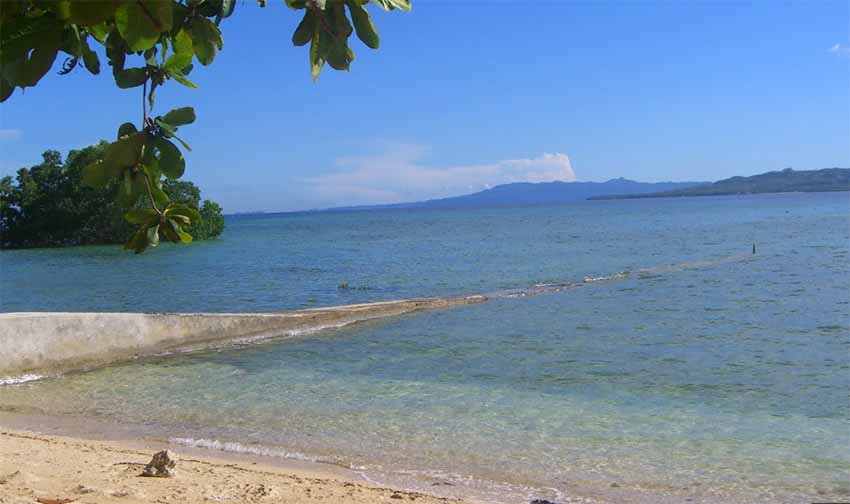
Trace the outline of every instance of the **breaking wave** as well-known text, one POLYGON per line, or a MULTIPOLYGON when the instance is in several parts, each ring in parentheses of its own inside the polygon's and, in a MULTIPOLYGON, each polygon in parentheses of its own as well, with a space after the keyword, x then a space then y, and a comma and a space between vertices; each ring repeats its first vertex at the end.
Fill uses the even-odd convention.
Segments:
POLYGON ((296 460, 309 462, 328 463, 339 464, 340 461, 332 458, 312 456, 297 452, 293 452, 277 448, 272 448, 261 446, 246 445, 236 442, 221 441, 214 439, 199 438, 201 439, 174 437, 176 438, 168 438, 170 443, 188 447, 208 449, 240 454, 296 460))

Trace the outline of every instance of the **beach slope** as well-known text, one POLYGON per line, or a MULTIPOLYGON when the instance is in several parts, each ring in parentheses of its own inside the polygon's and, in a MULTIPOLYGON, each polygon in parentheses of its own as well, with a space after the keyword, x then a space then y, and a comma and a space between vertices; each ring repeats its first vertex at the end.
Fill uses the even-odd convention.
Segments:
POLYGON ((231 461, 178 452, 177 475, 172 478, 141 477, 142 470, 157 448, 148 449, 112 442, 85 440, 4 429, 0 433, 0 504, 64 503, 199 503, 222 502, 247 503, 311 503, 315 502, 349 504, 412 502, 419 504, 457 504, 461 501, 371 486, 355 480, 314 471, 284 469, 249 461, 231 461))

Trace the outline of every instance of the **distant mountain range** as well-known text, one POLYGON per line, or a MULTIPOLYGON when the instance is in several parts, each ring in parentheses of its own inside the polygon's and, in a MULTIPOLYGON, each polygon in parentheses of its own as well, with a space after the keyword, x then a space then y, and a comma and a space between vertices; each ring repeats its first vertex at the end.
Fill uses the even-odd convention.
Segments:
POLYGON ((775 171, 747 177, 738 176, 725 179, 712 183, 685 188, 662 190, 656 192, 634 191, 627 193, 613 193, 605 195, 595 195, 588 199, 622 199, 724 195, 793 192, 821 192, 844 191, 850 190, 850 169, 844 168, 829 168, 817 170, 798 171, 788 168, 781 171, 775 171))
MULTIPOLYGON (((573 182, 513 183, 496 186, 479 192, 453 197, 406 203, 339 207, 313 211, 332 211, 394 209, 408 209, 502 207, 543 205, 592 200, 701 196, 787 192, 850 191, 850 168, 828 168, 819 170, 799 171, 790 169, 775 171, 747 177, 737 176, 715 182, 668 182, 648 183, 619 178, 601 182, 573 182)), ((249 212, 245 215, 267 214, 263 212, 249 212)))
POLYGON ((408 203, 333 208, 332 210, 355 210, 405 208, 417 209, 436 208, 464 208, 541 205, 580 201, 597 196, 617 194, 621 195, 651 193, 683 189, 708 184, 708 182, 669 182, 649 183, 639 182, 622 178, 600 182, 573 182, 513 183, 501 185, 482 191, 466 195, 408 203))

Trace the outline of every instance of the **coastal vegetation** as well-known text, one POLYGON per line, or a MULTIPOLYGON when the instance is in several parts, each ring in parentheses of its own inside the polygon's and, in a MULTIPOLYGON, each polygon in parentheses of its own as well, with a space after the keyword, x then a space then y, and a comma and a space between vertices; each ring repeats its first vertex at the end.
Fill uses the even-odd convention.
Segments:
MULTIPOLYGON (((78 150, 72 150, 64 160, 59 152, 52 150, 44 151, 42 163, 18 171, 15 177, 7 176, 0 179, 0 248, 21 248, 124 243, 134 232, 133 227, 124 217, 125 213, 145 210, 142 202, 129 203, 121 181, 114 180, 100 188, 90 188, 83 183, 83 172, 86 166, 103 159, 110 144, 103 142, 78 150)), ((221 206, 211 200, 201 200, 201 192, 192 182, 166 179, 161 189, 169 194, 174 208, 183 208, 185 213, 197 214, 190 224, 184 224, 185 230, 197 240, 215 239, 225 229, 221 206)))
MULTIPOLYGON (((191 150, 188 144, 177 135, 177 128, 195 122, 195 110, 190 107, 181 107, 155 117, 149 113, 155 106, 155 91, 170 81, 192 88, 198 87, 188 78, 195 62, 207 67, 223 47, 222 21, 233 15, 237 0, 140 0, 119 2, 111 0, 4 0, 0 15, 0 102, 9 99, 15 90, 35 86, 53 66, 61 52, 65 55, 60 74, 67 74, 81 66, 94 75, 101 72, 101 57, 105 55, 116 85, 122 89, 137 88, 141 95, 141 114, 138 125, 127 121, 118 127, 116 141, 105 146, 103 156, 83 167, 81 174, 84 183, 92 188, 111 189, 117 184, 124 190, 117 204, 125 210, 124 220, 136 229, 125 245, 138 253, 164 239, 184 243, 191 242, 190 228, 198 232, 200 215, 174 199, 167 191, 166 181, 182 178, 186 163, 180 148, 191 150)), ((312 79, 316 80, 325 64, 336 70, 348 70, 355 56, 347 41, 353 33, 369 48, 379 48, 379 38, 365 5, 370 2, 385 10, 410 10, 410 0, 284 0, 289 9, 303 12, 303 16, 292 37, 295 46, 310 45, 309 56, 312 79)), ((41 237, 38 242, 57 243, 66 238, 58 235, 41 237)), ((96 206, 103 202, 75 200, 73 205, 96 206)), ((79 192, 74 197, 85 198, 97 193, 79 192)), ((257 0, 262 8, 267 0, 257 0)))
POLYGON ((844 168, 828 168, 817 170, 794 170, 789 167, 781 171, 773 171, 747 177, 738 176, 725 179, 712 183, 674 190, 646 193, 614 194, 596 196, 588 199, 626 199, 672 197, 725 195, 794 192, 822 192, 845 191, 850 190, 850 169, 844 168))

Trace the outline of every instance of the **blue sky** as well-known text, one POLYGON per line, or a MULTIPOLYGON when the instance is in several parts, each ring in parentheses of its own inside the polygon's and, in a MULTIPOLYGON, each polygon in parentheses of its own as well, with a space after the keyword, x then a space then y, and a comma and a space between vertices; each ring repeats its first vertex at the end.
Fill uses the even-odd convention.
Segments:
MULTIPOLYGON (((160 90, 155 113, 186 104, 196 107, 198 122, 181 130, 191 147, 186 177, 201 186, 204 196, 221 202, 227 212, 289 210, 342 205, 404 201, 466 193, 510 181, 572 180, 599 181, 621 176, 641 180, 712 180, 785 168, 807 169, 850 165, 850 61, 847 2, 538 2, 415 0, 412 13, 386 12, 370 7, 381 38, 381 48, 374 52, 352 38, 356 58, 349 73, 325 69, 316 85, 310 81, 306 49, 293 47, 289 38, 300 17, 274 0, 263 10, 248 0, 240 2, 234 16, 223 23, 224 49, 210 68, 197 66, 192 76, 200 88, 193 91, 172 83, 160 90)), ((113 136, 119 123, 139 120, 139 90, 117 90, 107 69, 98 77, 79 69, 66 77, 51 73, 35 88, 19 91, 0 108, 0 174, 37 162, 44 148, 65 152, 113 136)))

